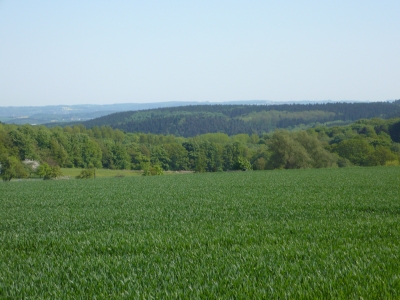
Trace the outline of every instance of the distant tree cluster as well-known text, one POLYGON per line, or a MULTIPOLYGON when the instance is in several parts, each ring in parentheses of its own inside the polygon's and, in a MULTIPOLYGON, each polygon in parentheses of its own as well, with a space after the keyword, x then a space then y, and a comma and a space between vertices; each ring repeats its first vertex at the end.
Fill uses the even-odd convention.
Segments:
POLYGON ((128 132, 138 132, 191 137, 207 133, 215 133, 220 132, 232 135, 243 133, 250 134, 254 133, 261 134, 270 132, 278 128, 287 129, 310 127, 320 124, 332 125, 337 123, 342 125, 351 123, 357 120, 365 118, 391 118, 400 116, 400 102, 353 103, 300 104, 268 105, 203 105, 174 107, 137 111, 124 112, 112 114, 88 121, 83 123, 87 128, 108 125, 115 129, 119 129, 128 132))
POLYGON ((80 178, 91 178, 96 168, 144 170, 144 175, 159 175, 166 170, 189 170, 199 172, 212 172, 232 170, 249 170, 340 167, 352 166, 398 165, 400 153, 400 119, 385 120, 376 118, 361 120, 349 125, 328 127, 318 126, 304 130, 277 130, 271 133, 257 134, 242 133, 230 136, 225 133, 209 133, 190 138, 179 137, 172 135, 163 135, 139 133, 127 133, 109 126, 94 127, 87 129, 82 125, 49 128, 41 126, 0 124, 0 170, 3 180, 28 177, 32 174, 48 179, 60 176, 60 168, 83 168, 80 178), (40 162, 39 166, 31 162, 40 162))

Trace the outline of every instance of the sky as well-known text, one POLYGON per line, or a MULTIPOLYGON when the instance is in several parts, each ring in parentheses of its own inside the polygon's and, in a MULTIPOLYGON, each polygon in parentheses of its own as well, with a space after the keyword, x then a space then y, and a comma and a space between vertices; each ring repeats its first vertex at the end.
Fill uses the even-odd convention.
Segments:
POLYGON ((340 100, 385 101, 400 99, 400 0, 369 1, 343 0, 263 1, 247 0, 158 1, 52 0, 0 0, 0 106, 10 106, 139 103, 174 101, 207 101, 218 102, 242 100, 297 101, 340 100))

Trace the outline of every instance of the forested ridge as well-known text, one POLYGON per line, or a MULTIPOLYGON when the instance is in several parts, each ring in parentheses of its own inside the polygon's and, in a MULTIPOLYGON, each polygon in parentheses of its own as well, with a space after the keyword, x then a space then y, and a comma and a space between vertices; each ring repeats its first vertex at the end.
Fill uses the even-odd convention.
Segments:
POLYGON ((209 133, 188 138, 171 135, 136 133, 129 133, 106 126, 86 128, 82 125, 48 128, 44 126, 0 124, 0 153, 1 175, 3 179, 22 178, 36 172, 34 165, 47 166, 39 169, 41 176, 55 177, 59 174, 57 168, 62 167, 147 170, 151 169, 162 170, 189 170, 199 172, 212 172, 232 170, 248 170, 340 167, 354 166, 399 165, 400 153, 400 118, 384 119, 375 118, 371 119, 363 119, 346 126, 317 126, 304 130, 289 131, 280 129, 270 133, 256 134, 244 133, 230 136, 225 133, 209 133))
POLYGON ((177 136, 190 137, 202 134, 220 132, 232 135, 243 133, 250 134, 254 133, 259 134, 267 133, 278 128, 292 129, 297 127, 304 128, 322 124, 331 125, 348 124, 357 120, 377 117, 385 119, 389 118, 400 117, 400 99, 393 102, 353 103, 300 104, 262 105, 199 105, 174 107, 117 113, 90 120, 82 123, 88 128, 107 125, 128 132, 138 132, 160 134, 172 134, 177 136))

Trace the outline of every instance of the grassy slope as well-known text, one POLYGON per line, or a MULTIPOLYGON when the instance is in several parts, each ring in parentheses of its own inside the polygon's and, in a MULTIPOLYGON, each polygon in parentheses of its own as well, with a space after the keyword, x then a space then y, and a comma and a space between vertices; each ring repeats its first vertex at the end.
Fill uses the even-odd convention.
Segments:
POLYGON ((108 178, 92 180, 42 181, 0 183, 0 298, 101 298, 221 298, 394 298, 400 298, 400 168, 396 167, 218 173, 177 176, 108 178))

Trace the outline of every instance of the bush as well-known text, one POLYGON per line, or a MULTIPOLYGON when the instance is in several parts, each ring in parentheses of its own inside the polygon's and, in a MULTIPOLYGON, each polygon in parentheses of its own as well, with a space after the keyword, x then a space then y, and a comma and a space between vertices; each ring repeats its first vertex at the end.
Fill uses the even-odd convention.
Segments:
POLYGON ((43 178, 44 180, 55 179, 58 177, 62 176, 62 174, 61 170, 59 166, 52 166, 54 167, 50 167, 49 173, 48 171, 43 178))
POLYGON ((86 168, 88 169, 83 169, 80 173, 80 174, 75 177, 78 179, 87 179, 94 178, 94 169, 92 168, 86 168))
POLYGON ((36 174, 43 178, 45 180, 54 179, 58 177, 62 176, 62 174, 61 170, 59 166, 50 166, 46 163, 42 163, 36 170, 36 174))
POLYGON ((236 170, 244 170, 244 171, 248 170, 252 170, 252 167, 250 163, 246 158, 242 157, 238 157, 238 158, 234 164, 233 169, 236 170))
POLYGON ((154 166, 150 166, 144 169, 143 172, 143 176, 150 176, 159 175, 163 175, 163 170, 160 165, 156 165, 154 166))

